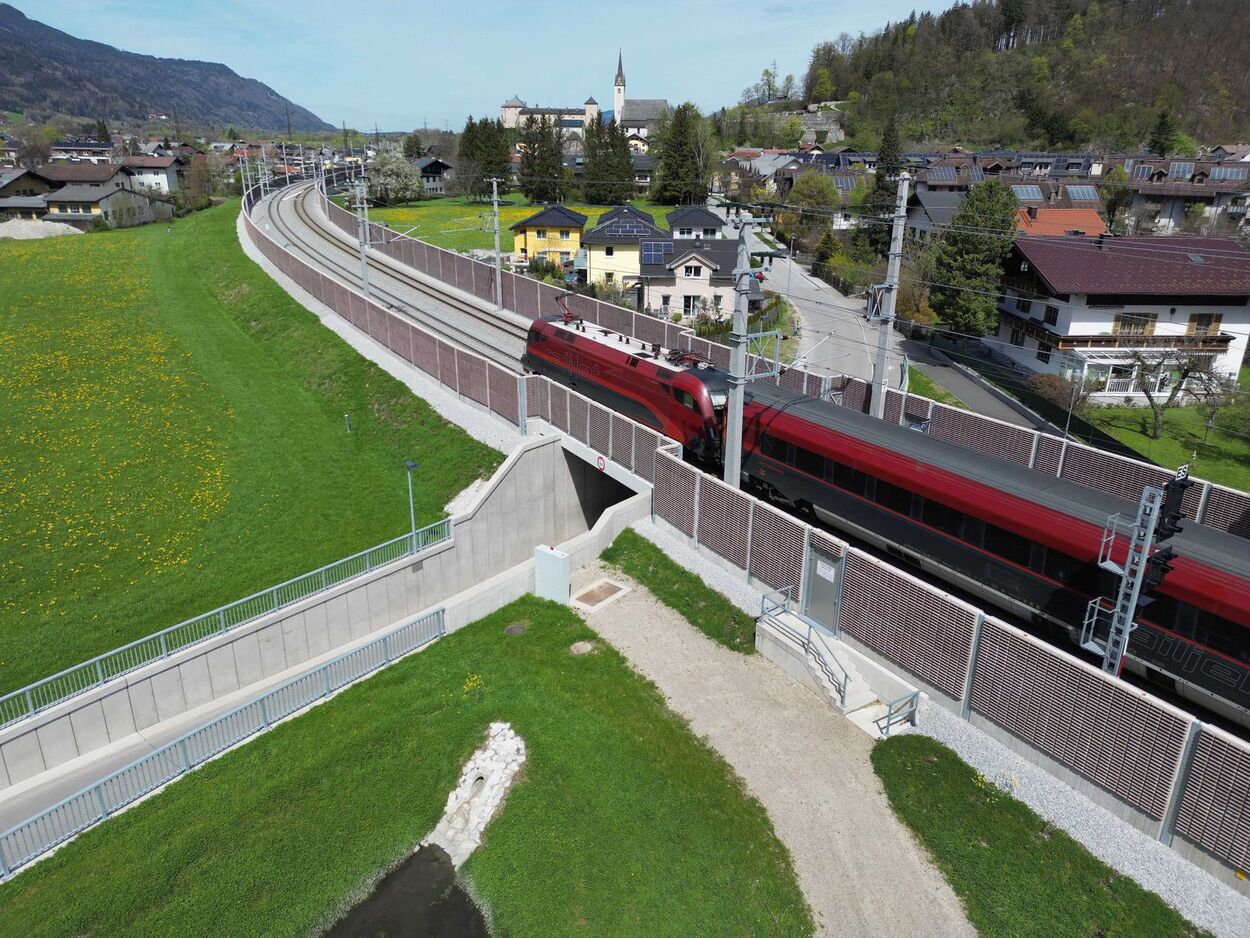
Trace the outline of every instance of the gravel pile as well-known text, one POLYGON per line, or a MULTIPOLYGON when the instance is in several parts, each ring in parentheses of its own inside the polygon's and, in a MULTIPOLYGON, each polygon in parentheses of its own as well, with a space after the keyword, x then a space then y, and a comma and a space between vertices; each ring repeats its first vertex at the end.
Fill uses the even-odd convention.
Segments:
POLYGON ((762 593, 745 582, 745 573, 733 574, 701 555, 685 540, 661 528, 648 519, 642 519, 632 526, 635 531, 655 544, 678 565, 695 574, 708 586, 724 595, 733 604, 754 618, 760 614, 762 593))
POLYGON ((982 774, 1087 847, 1097 857, 1161 897, 1194 924, 1226 938, 1250 938, 1250 899, 1214 878, 1155 839, 1093 803, 1088 798, 939 705, 926 700, 921 703, 916 730, 950 747, 982 774))
POLYGON ((83 234, 81 230, 71 225, 55 222, 48 222, 19 219, 12 219, 0 224, 0 239, 29 240, 69 235, 83 234))

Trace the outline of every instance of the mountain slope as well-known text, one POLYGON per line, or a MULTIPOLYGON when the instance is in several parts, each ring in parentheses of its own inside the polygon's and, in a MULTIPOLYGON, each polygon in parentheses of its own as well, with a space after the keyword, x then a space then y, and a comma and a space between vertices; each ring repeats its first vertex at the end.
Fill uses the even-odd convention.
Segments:
POLYGON ((875 34, 820 43, 813 49, 804 81, 806 99, 849 98, 847 132, 854 142, 872 144, 890 115, 895 115, 906 140, 987 145, 1132 149, 1145 140, 1160 110, 1168 110, 1180 130, 1205 143, 1231 142, 1250 134, 1250 69, 1246 69, 1246 51, 1250 46, 1250 5, 1244 0, 966 0, 941 13, 915 13, 875 34))
POLYGON ((267 129, 286 129, 288 107, 292 129, 300 130, 333 130, 313 113, 288 101, 259 81, 243 78, 222 64, 161 58, 122 51, 100 43, 78 39, 26 17, 12 6, 0 2, 0 110, 19 111, 45 118, 58 114, 109 120, 145 120, 151 113, 175 115, 186 125, 267 129))

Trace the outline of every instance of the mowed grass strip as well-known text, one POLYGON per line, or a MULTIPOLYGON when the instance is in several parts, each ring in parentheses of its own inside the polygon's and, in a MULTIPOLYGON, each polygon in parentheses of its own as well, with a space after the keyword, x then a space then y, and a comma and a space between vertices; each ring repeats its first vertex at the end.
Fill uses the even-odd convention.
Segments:
POLYGON ((948 748, 927 737, 909 734, 884 740, 873 749, 872 762, 896 814, 917 835, 964 904, 971 922, 983 936, 1106 936, 1192 936, 1204 934, 1156 896, 1094 857, 1085 847, 984 778, 948 748))
POLYGON ((678 565, 654 544, 634 531, 626 529, 601 556, 601 560, 618 568, 648 588, 657 598, 684 617, 689 623, 713 640, 732 650, 748 654, 754 653, 755 624, 753 618, 731 603, 724 595, 709 587, 695 574, 678 565))
POLYGON ((193 773, 152 799, 94 829, 0 888, 0 917, 6 934, 192 935, 243 936, 309 934, 366 893, 380 874, 409 853, 437 821, 465 760, 483 741, 490 721, 509 721, 527 743, 527 763, 465 871, 493 916, 497 936, 807 935, 814 929, 786 850, 775 837, 763 807, 745 791, 730 767, 666 708, 659 693, 568 609, 529 597, 477 622, 193 773), (579 640, 597 641, 595 653, 573 657, 568 646, 579 640), (524 635, 506 636, 505 627, 524 623, 524 635))
POLYGON ((437 520, 450 496, 500 464, 502 455, 468 437, 319 323, 243 254, 234 229, 239 204, 235 201, 164 226, 27 242, 0 242, 0 582, 0 692, 11 690, 145 635, 403 533, 409 527, 404 458, 421 463, 414 479, 418 524, 437 520))
MULTIPOLYGON (((493 211, 490 202, 473 201, 462 197, 447 197, 426 200, 402 206, 370 209, 370 219, 402 232, 419 225, 409 234, 413 237, 450 250, 494 249, 493 233, 483 230, 483 215, 491 215, 493 211)), ((512 225, 541 211, 544 206, 525 203, 522 194, 514 193, 501 197, 501 249, 510 253, 513 245, 512 225)), ((675 207, 640 199, 630 203, 653 217, 657 226, 667 231, 668 226, 665 216, 675 207)), ((568 202, 566 207, 588 217, 583 231, 590 231, 601 215, 610 210, 613 206, 568 202)), ((343 200, 340 196, 336 201, 342 204, 343 200)))

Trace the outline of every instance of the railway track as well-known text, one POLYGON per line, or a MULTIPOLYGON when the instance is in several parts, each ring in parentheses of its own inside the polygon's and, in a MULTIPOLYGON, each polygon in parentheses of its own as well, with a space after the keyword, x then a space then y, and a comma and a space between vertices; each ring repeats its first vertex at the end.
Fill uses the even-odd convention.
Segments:
MULTIPOLYGON (((518 373, 529 321, 509 312, 491 312, 435 288, 406 272, 387 258, 370 255, 369 260, 371 298, 392 310, 408 317, 417 325, 447 342, 474 352, 503 367, 518 373)), ((286 242, 287 246, 339 281, 357 290, 361 288, 359 257, 356 250, 335 234, 324 230, 305 203, 315 194, 314 188, 301 186, 282 190, 264 203, 264 215, 274 232, 286 242), (298 224, 291 222, 288 212, 293 212, 298 224)))

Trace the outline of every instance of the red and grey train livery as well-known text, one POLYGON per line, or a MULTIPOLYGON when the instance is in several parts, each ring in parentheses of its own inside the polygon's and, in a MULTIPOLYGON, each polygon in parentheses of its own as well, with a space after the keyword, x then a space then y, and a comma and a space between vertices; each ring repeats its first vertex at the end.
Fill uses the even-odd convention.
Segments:
MULTIPOLYGON (((743 484, 771 500, 791 506, 1016 615, 1064 630, 1076 642, 1090 598, 1114 594, 1114 585, 1097 564, 1105 521, 1110 514, 1135 515, 1134 503, 840 407, 760 382, 748 386, 744 411, 743 484)), ((1169 542, 1177 556, 1130 637, 1126 666, 1152 681, 1243 724, 1250 724, 1250 541, 1190 523, 1169 542)), ((532 326, 524 362, 529 367, 683 443, 696 461, 711 465, 719 454, 729 379, 724 371, 576 321, 540 320, 532 326)))

